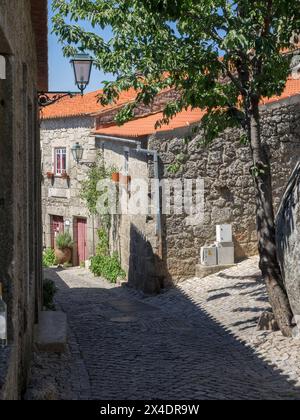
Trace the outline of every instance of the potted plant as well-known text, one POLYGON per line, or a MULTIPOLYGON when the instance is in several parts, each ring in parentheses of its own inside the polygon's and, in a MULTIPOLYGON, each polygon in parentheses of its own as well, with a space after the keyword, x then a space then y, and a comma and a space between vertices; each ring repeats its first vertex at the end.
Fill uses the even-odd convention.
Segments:
POLYGON ((61 176, 62 178, 63 179, 67 179, 65 180, 69 179, 69 174, 68 176, 67 172, 63 172, 61 176))
POLYGON ((55 254, 57 262, 59 265, 63 265, 71 262, 72 256, 73 241, 69 233, 68 232, 66 233, 62 233, 57 236, 56 241, 56 245, 55 254))
POLYGON ((112 181, 116 183, 119 183, 120 179, 120 173, 118 172, 113 172, 112 175, 112 181))
POLYGON ((54 177, 54 173, 49 171, 48 173, 47 171, 47 178, 49 179, 53 179, 54 177))

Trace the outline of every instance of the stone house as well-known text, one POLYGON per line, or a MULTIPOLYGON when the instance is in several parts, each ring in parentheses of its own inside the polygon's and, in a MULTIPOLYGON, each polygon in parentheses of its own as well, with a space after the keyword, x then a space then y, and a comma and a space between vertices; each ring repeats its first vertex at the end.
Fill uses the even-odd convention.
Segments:
POLYGON ((0 166, 2 171, 0 179, 0 278, 4 291, 4 299, 8 307, 8 347, 0 350, 0 399, 19 399, 26 386, 32 348, 34 327, 38 320, 38 315, 42 305, 41 228, 40 159, 39 130, 37 102, 37 90, 48 90, 47 41, 47 0, 5 0, 0 2, 0 58, 3 66, 0 79, 0 166))
POLYGON ((85 180, 90 166, 95 162, 98 153, 103 150, 98 148, 100 144, 93 133, 98 116, 104 113, 115 113, 118 108, 134 99, 136 94, 132 89, 121 94, 117 104, 103 108, 98 104, 98 96, 102 91, 89 93, 83 96, 67 97, 42 110, 41 115, 41 139, 42 161, 42 175, 43 240, 45 248, 55 248, 55 239, 58 233, 69 231, 74 241, 73 264, 77 265, 89 259, 90 256, 94 255, 97 242, 97 231, 99 227, 99 219, 90 215, 85 204, 80 198, 81 182, 85 180), (83 159, 78 164, 73 158, 71 149, 78 142, 83 148, 83 159), (62 177, 65 172, 69 178, 62 177))
MULTIPOLYGON (((71 114, 76 109, 76 115, 61 116, 61 110, 54 106, 49 109, 42 126, 44 172, 50 167, 54 146, 61 147, 64 143, 68 150, 77 141, 84 145, 85 155, 83 160, 94 161, 97 151, 102 151, 107 165, 117 168, 122 178, 119 185, 129 198, 135 193, 128 184, 133 184, 136 179, 143 180, 148 183, 156 176, 161 180, 177 181, 199 178, 204 180, 205 204, 204 219, 195 223, 187 214, 162 214, 163 203, 149 214, 123 214, 113 216, 111 234, 111 250, 118 252, 131 285, 150 293, 157 292, 164 287, 196 274, 201 246, 215 241, 215 228, 217 224, 229 223, 233 225, 236 260, 256 254, 257 248, 255 213, 255 192, 250 173, 251 164, 248 148, 240 145, 240 132, 228 130, 208 148, 198 145, 202 135, 194 136, 192 128, 201 121, 203 114, 201 110, 186 110, 171 121, 170 125, 155 129, 155 123, 162 118, 162 106, 175 94, 171 90, 161 94, 150 108, 141 106, 137 109, 135 119, 120 127, 115 124, 114 117, 124 103, 134 97, 134 92, 130 92, 111 108, 101 108, 96 102, 95 93, 79 98, 68 99, 68 107, 61 104, 65 111, 69 106, 71 114), (175 166, 177 171, 170 171, 175 166)), ((289 79, 282 97, 264 101, 261 107, 263 119, 263 135, 273 157, 272 163, 275 200, 278 203, 291 171, 298 160, 299 152, 299 126, 300 80, 289 79)), ((44 228, 47 245, 51 244, 50 215, 58 208, 50 192, 49 182, 44 188, 44 228)), ((71 187, 69 193, 78 204, 79 176, 82 180, 85 175, 71 163, 71 187)), ((72 212, 67 214, 71 222, 74 216, 85 214, 84 203, 80 203, 81 212, 72 204, 72 212)), ((63 215, 69 205, 67 198, 64 202, 59 217, 63 215)), ((93 248, 90 244, 90 254, 93 248)))
MULTIPOLYGON (((227 130, 208 147, 200 146, 201 134, 193 134, 192 126, 201 121, 203 114, 200 110, 192 110, 184 111, 172 120, 170 125, 155 129, 155 123, 164 116, 159 112, 149 114, 147 109, 145 114, 137 115, 136 119, 120 127, 113 123, 114 112, 103 113, 97 118, 94 132, 104 152, 107 165, 127 158, 126 173, 133 179, 140 176, 150 179, 154 177, 154 165, 153 158, 157 153, 159 178, 174 181, 199 178, 204 180, 204 219, 193 224, 187 214, 177 214, 173 211, 169 214, 120 216, 115 224, 117 232, 113 234, 113 245, 118 247, 123 266, 128 273, 129 281, 133 286, 150 293, 156 292, 161 288, 198 274, 199 270, 199 258, 201 246, 215 242, 216 224, 233 224, 236 261, 257 254, 257 249, 255 189, 250 173, 251 161, 248 148, 240 144, 240 134, 238 130, 227 130), (140 151, 140 142, 149 153, 140 151), (176 165, 176 172, 169 170, 176 165), (160 227, 158 235, 156 226, 160 227)), ((267 100, 261 105, 263 138, 272 156, 274 195, 276 206, 278 205, 290 174, 299 159, 300 153, 300 80, 291 78, 287 82, 286 88, 282 96, 267 100)))
MULTIPOLYGON (((42 168, 43 177, 42 184, 43 236, 44 248, 56 248, 55 239, 58 233, 69 231, 74 241, 73 264, 78 265, 87 260, 94 254, 97 241, 97 231, 99 227, 99 221, 97 217, 91 216, 80 196, 81 182, 86 179, 90 166, 95 162, 98 152, 95 141, 95 136, 91 135, 95 122, 95 115, 102 111, 97 98, 101 91, 89 93, 83 96, 76 96, 72 98, 63 98, 58 102, 42 110, 41 115, 41 134, 42 168), (82 161, 76 162, 73 157, 71 149, 78 142, 84 150, 82 161), (63 177, 64 172, 68 175, 67 179, 63 177)), ((127 92, 120 99, 119 104, 124 104, 133 98, 133 92, 127 92)))

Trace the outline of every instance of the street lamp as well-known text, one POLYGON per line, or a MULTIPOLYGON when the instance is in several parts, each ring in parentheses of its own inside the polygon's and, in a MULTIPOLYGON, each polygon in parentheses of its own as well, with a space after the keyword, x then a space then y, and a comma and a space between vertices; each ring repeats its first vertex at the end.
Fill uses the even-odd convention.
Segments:
MULTIPOLYGON (((82 95, 90 81, 91 72, 93 63, 94 60, 87 54, 79 54, 72 59, 71 62, 72 63, 75 77, 75 82, 79 89, 82 95)), ((61 100, 66 97, 72 98, 78 94, 78 92, 38 92, 38 103, 41 108, 46 107, 55 103, 61 100)), ((3 60, 0 55, 0 77, 1 79, 1 74, 4 74, 4 70, 1 70, 3 68, 3 60)))
POLYGON ((72 153, 74 159, 77 164, 82 160, 83 155, 83 151, 84 151, 82 146, 77 142, 71 149, 72 153))
POLYGON ((71 61, 71 62, 73 66, 75 78, 75 82, 81 92, 82 96, 84 94, 83 93, 90 81, 91 72, 93 63, 93 60, 89 55, 85 54, 77 54, 71 61))

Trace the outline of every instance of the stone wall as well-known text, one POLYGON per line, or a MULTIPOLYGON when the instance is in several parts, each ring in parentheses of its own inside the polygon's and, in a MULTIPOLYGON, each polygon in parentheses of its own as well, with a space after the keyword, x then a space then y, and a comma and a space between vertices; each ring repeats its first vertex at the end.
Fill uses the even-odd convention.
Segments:
MULTIPOLYGON (((111 252, 118 252, 121 259, 121 264, 127 275, 129 285, 150 294, 160 291, 160 282, 156 267, 157 263, 156 256, 158 253, 158 239, 155 233, 155 219, 146 215, 140 214, 123 214, 112 217, 112 227, 110 235, 111 252)), ((132 183, 132 188, 127 190, 125 186, 120 185, 119 187, 125 195, 125 199, 129 199, 135 195, 136 191, 133 186, 136 180, 143 180, 148 183, 149 177, 148 157, 136 151, 136 145, 114 141, 103 139, 97 141, 97 145, 104 153, 104 158, 107 166, 112 166, 122 173, 131 177, 132 183), (125 164, 125 151, 129 152, 128 165, 128 171, 125 164)))
MULTIPOLYGON (((185 130, 178 130, 174 132, 161 133, 152 137, 149 142, 149 148, 159 150, 161 175, 168 178, 192 178, 199 177, 205 179, 205 221, 197 226, 190 226, 187 222, 186 215, 172 215, 164 217, 164 260, 169 280, 176 281, 195 275, 195 267, 199 262, 200 246, 215 242, 215 228, 217 224, 229 223, 233 224, 235 247, 237 260, 257 253, 257 242, 255 208, 255 188, 250 172, 251 162, 248 148, 241 145, 239 141, 240 136, 238 131, 227 130, 220 138, 215 140, 208 148, 199 145, 199 136, 190 141, 186 141, 187 135, 192 133, 185 130), (180 153, 183 162, 181 170, 172 176, 167 169, 176 162, 176 158, 180 153)), ((272 156, 272 163, 274 199, 277 208, 284 188, 292 171, 300 156, 300 96, 262 107, 262 131, 264 140, 267 145, 272 156)))
MULTIPOLYGON (((45 247, 51 247, 51 216, 61 216, 66 220, 71 221, 70 230, 71 236, 73 236, 74 230, 74 223, 76 218, 83 218, 87 219, 87 237, 88 257, 94 254, 96 235, 98 224, 97 218, 91 217, 84 201, 80 199, 81 182, 86 179, 89 170, 89 166, 83 163, 77 164, 74 160, 71 151, 72 146, 78 141, 84 149, 83 162, 91 163, 95 161, 97 153, 95 145, 95 137, 90 135, 93 124, 93 120, 88 117, 77 118, 44 120, 41 127, 42 169, 43 176, 42 189, 43 223, 43 238, 45 247), (50 171, 54 172, 54 148, 67 147, 67 172, 70 178, 68 181, 55 176, 54 181, 48 179, 46 174, 50 171)), ((73 254, 74 264, 79 264, 76 260, 76 248, 73 254)))
POLYGON ((48 12, 47 14, 48 6, 48 0, 31 0, 31 10, 33 29, 34 29, 36 46, 38 67, 38 72, 37 76, 38 78, 37 83, 39 91, 48 91, 48 29, 48 12))
POLYGON ((1 169, 0 190, 0 279, 4 287, 4 298, 8 306, 8 329, 9 347, 5 350, 0 349, 0 399, 18 399, 26 387, 28 369, 31 357, 34 325, 37 321, 42 299, 41 247, 40 174, 40 152, 37 105, 36 101, 37 79, 37 62, 35 40, 31 18, 31 4, 29 0, 5 0, 0 2, 0 54, 6 55, 7 78, 0 81, 0 165, 1 169))

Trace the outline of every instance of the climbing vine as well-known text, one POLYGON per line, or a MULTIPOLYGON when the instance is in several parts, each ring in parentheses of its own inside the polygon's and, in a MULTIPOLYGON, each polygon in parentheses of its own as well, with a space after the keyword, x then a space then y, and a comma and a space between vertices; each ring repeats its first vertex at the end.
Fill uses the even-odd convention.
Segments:
POLYGON ((119 254, 117 253, 110 254, 109 237, 112 216, 109 210, 109 204, 108 199, 101 200, 103 205, 104 200, 105 209, 99 215, 98 206, 98 202, 107 192, 104 188, 104 190, 97 188, 99 182, 109 180, 111 179, 113 173, 117 171, 115 167, 107 167, 105 164, 103 154, 99 153, 96 160, 95 165, 90 168, 85 181, 82 182, 80 197, 84 200, 91 215, 98 215, 101 222, 101 227, 98 231, 98 243, 95 256, 91 258, 91 270, 95 275, 103 277, 114 284, 118 278, 125 278, 126 274, 121 266, 119 254))
POLYGON ((107 212, 103 214, 99 215, 98 211, 97 208, 97 204, 102 195, 105 194, 105 191, 99 191, 97 187, 98 183, 107 179, 111 179, 112 173, 116 171, 116 168, 112 167, 107 167, 105 164, 103 154, 99 152, 96 159, 95 163, 89 170, 86 180, 83 181, 81 185, 81 190, 80 197, 84 200, 91 215, 98 215, 100 216, 102 224, 109 230, 111 217, 108 210, 108 201, 107 204, 107 212))

